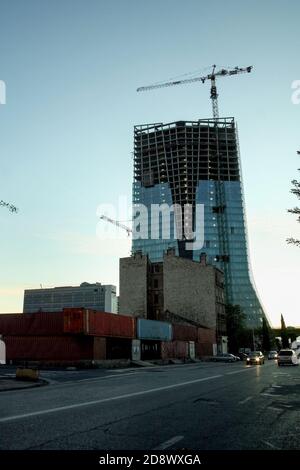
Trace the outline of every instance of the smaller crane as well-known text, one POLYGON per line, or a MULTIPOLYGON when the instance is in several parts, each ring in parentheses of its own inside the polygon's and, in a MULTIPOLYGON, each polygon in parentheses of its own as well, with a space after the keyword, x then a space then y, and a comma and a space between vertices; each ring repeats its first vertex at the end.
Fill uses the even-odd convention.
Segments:
POLYGON ((16 207, 12 204, 6 202, 2 200, 0 200, 0 207, 6 207, 10 212, 14 213, 18 212, 18 208, 16 207))
POLYGON ((242 73, 251 73, 253 66, 249 66, 244 68, 239 67, 235 67, 232 69, 225 69, 223 68, 217 71, 216 70, 216 65, 213 65, 211 73, 205 76, 181 80, 173 81, 168 82, 159 84, 140 87, 137 90, 137 92, 146 91, 154 89, 172 86, 177 85, 186 84, 195 82, 200 81, 204 84, 206 80, 210 80, 211 82, 210 97, 212 101, 213 117, 214 119, 218 119, 219 115, 218 106, 218 95, 216 85, 216 77, 236 75, 242 73))
POLYGON ((123 224, 116 220, 114 220, 104 215, 102 215, 101 214, 100 219, 105 220, 110 223, 115 225, 125 230, 126 230, 128 237, 132 233, 132 229, 123 224))

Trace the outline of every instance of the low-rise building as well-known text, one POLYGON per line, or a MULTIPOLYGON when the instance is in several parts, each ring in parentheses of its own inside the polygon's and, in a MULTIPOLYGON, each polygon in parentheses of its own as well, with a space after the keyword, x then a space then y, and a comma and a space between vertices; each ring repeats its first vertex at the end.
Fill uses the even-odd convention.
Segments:
POLYGON ((222 351, 226 351, 226 329, 224 295, 224 273, 214 266, 207 264, 205 253, 201 254, 199 262, 177 256, 174 250, 170 249, 165 254, 162 262, 150 262, 148 256, 137 252, 133 256, 120 259, 120 293, 119 306, 121 314, 156 320, 168 321, 212 329, 216 331, 216 341, 222 351))
POLYGON ((117 305, 116 286, 112 285, 103 285, 97 282, 92 284, 84 282, 77 286, 69 286, 49 288, 31 289, 25 290, 24 295, 24 300, 23 313, 31 313, 47 311, 54 312, 62 311, 63 308, 71 307, 76 308, 86 308, 113 313, 117 313, 117 305))

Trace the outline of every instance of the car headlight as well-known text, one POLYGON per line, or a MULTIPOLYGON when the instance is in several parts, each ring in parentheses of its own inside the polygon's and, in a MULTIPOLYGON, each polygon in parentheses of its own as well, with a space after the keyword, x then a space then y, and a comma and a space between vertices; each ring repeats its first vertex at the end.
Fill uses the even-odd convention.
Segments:
POLYGON ((256 362, 259 362, 260 359, 258 358, 256 358, 256 362))

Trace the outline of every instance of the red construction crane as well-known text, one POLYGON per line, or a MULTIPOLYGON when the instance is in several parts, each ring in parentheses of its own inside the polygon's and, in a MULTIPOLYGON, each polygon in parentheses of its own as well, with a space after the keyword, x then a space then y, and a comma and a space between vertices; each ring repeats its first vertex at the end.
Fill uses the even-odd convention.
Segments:
POLYGON ((225 69, 223 68, 217 71, 216 70, 216 65, 213 64, 211 73, 205 76, 167 82, 154 85, 145 86, 137 88, 137 92, 144 91, 166 87, 197 82, 200 81, 204 84, 206 80, 211 80, 210 97, 212 101, 213 117, 214 119, 218 119, 219 115, 218 108, 218 95, 216 85, 216 77, 220 77, 236 75, 242 73, 250 73, 253 67, 254 66, 250 66, 243 68, 239 67, 235 67, 232 69, 225 69))

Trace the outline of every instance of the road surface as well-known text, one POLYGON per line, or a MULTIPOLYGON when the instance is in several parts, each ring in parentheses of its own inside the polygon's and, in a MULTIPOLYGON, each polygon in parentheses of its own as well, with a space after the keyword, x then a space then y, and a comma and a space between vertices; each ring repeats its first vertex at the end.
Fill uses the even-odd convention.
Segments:
POLYGON ((80 371, 49 371, 41 374, 51 382, 47 386, 19 391, 0 392, 0 450, 27 449, 147 450, 182 449, 194 450, 229 449, 300 449, 300 367, 277 367, 276 362, 268 361, 262 366, 247 366, 243 363, 226 364, 214 363, 198 363, 135 369, 80 371))

